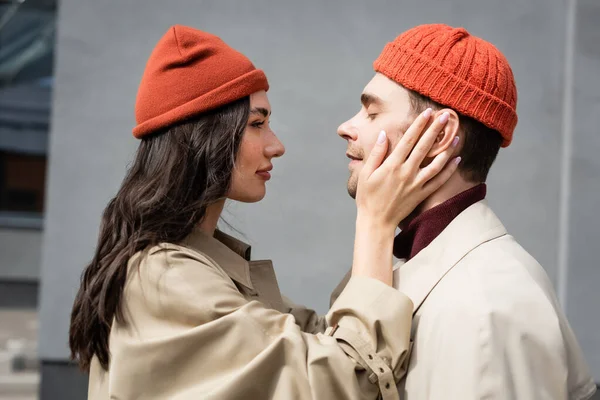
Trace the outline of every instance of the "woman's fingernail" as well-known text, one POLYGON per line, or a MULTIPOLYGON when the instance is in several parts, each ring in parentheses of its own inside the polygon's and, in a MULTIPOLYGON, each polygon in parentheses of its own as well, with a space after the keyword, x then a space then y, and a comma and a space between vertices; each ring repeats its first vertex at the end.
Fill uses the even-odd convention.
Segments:
POLYGON ((457 157, 456 159, 455 157, 454 163, 458 165, 461 161, 461 157, 457 157))
POLYGON ((440 116, 439 121, 440 123, 444 124, 448 121, 449 117, 449 113, 447 112, 445 112, 440 116))
POLYGON ((386 137, 386 133, 383 129, 382 131, 380 131, 377 141, 378 144, 383 144, 385 141, 386 137))
POLYGON ((459 141, 459 137, 457 136, 453 139, 452 146, 455 147, 458 145, 459 141))
POLYGON ((432 113, 432 109, 431 108, 427 108, 423 113, 423 117, 427 119, 429 119, 432 113))

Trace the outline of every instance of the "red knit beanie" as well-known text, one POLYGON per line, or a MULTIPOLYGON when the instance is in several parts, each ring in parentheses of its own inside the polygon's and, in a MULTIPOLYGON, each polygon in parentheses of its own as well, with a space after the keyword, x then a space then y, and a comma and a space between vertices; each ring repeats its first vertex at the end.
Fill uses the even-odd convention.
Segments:
POLYGON ((208 33, 188 27, 178 25, 170 28, 157 44, 149 59, 139 87, 135 109, 137 125, 133 130, 133 136, 140 138, 252 94, 269 88, 267 79, 263 71, 255 68, 251 61, 242 54, 230 47, 218 37, 208 33))
POLYGON ((516 112, 517 92, 512 71, 508 62, 501 52, 492 44, 470 34, 463 28, 454 28, 441 24, 420 25, 401 34, 392 42, 388 43, 374 64, 374 69, 400 84, 460 113, 470 117, 499 132, 503 138, 502 147, 507 147, 511 143, 514 130, 518 120, 516 112))

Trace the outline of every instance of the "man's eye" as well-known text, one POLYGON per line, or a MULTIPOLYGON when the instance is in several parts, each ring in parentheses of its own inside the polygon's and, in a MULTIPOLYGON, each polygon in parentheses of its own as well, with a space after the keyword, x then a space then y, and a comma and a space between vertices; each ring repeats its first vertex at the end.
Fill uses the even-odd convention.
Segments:
POLYGON ((253 123, 250 125, 257 128, 260 128, 264 126, 265 121, 258 121, 253 123))

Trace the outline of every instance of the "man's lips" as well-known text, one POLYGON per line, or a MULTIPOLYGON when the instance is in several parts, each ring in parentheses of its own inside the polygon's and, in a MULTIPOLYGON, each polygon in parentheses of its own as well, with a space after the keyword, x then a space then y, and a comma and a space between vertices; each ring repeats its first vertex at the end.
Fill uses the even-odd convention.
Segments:
POLYGON ((345 155, 349 158, 354 161, 359 161, 363 159, 361 158, 360 158, 351 154, 346 153, 348 154, 345 155))
POLYGON ((346 156, 352 161, 350 161, 348 166, 351 170, 358 164, 362 161, 362 158, 360 158, 351 154, 347 153, 346 156))

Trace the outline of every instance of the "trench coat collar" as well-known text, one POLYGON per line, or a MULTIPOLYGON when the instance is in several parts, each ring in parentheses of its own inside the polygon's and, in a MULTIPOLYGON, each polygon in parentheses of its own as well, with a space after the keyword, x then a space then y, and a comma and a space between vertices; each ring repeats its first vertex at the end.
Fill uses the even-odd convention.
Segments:
POLYGON ((394 287, 407 295, 413 302, 414 306, 413 313, 416 313, 428 295, 450 270, 473 249, 484 243, 507 234, 505 227, 491 209, 485 199, 469 207, 455 218, 441 234, 413 258, 408 261, 402 259, 394 266, 394 287))
POLYGON ((251 246, 217 229, 212 237, 199 229, 195 229, 184 241, 183 244, 196 250, 208 256, 214 261, 235 281, 250 289, 254 289, 250 276, 250 268, 251 246))

